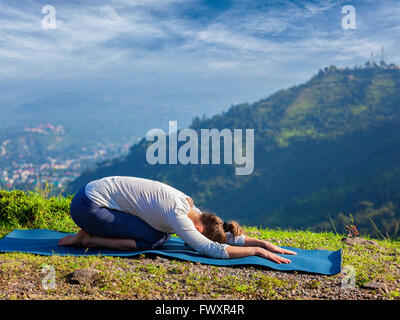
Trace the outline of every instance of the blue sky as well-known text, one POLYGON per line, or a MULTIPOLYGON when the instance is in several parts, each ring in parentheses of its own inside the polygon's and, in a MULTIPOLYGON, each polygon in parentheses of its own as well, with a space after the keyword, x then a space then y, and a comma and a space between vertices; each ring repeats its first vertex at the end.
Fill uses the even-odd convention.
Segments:
POLYGON ((56 1, 0 0, 0 110, 10 108, 48 96, 73 95, 111 101, 117 105, 130 105, 143 108, 160 107, 170 108, 172 113, 179 106, 185 106, 190 121, 192 115, 212 114, 225 110, 234 103, 254 102, 278 90, 307 81, 319 68, 333 64, 341 67, 365 64, 372 52, 378 62, 383 44, 387 62, 400 63, 400 1, 296 1, 164 0, 56 1), (356 8, 356 30, 346 30, 341 27, 342 7, 349 4, 356 8), (56 30, 43 29, 41 23, 43 16, 41 10, 44 5, 53 5, 56 10, 56 30))

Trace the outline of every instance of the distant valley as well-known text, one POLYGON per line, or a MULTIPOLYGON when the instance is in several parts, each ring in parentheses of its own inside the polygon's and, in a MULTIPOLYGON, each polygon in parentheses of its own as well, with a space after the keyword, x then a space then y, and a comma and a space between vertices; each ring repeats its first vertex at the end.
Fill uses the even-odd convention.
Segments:
POLYGON ((55 126, 51 124, 41 124, 35 127, 26 127, 22 129, 14 129, 0 130, 0 186, 4 188, 32 189, 42 183, 46 182, 55 187, 57 191, 62 191, 70 181, 79 176, 82 170, 93 167, 96 163, 104 160, 107 158, 119 155, 128 152, 129 144, 122 145, 109 143, 94 143, 88 146, 84 145, 76 138, 68 134, 62 125, 55 126))

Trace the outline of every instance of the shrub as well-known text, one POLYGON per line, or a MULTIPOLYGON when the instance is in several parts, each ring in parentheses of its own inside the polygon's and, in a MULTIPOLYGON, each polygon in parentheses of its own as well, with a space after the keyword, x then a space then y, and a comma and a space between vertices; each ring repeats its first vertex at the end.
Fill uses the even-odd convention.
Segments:
POLYGON ((48 189, 43 190, 37 189, 35 190, 26 192, 19 190, 5 191, 7 190, 0 190, 0 224, 3 229, 45 228, 68 232, 76 231, 78 228, 69 215, 69 207, 72 196, 65 197, 61 196, 49 196, 50 193, 48 189))

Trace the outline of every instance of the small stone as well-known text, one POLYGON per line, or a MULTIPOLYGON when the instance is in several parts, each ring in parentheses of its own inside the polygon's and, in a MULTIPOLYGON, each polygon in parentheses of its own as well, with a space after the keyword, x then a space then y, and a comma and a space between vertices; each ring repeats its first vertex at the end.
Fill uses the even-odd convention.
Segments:
POLYGON ((372 280, 362 285, 363 288, 373 290, 381 290, 385 292, 389 291, 388 290, 386 285, 382 283, 377 282, 374 280, 372 280))
POLYGON ((66 276, 68 282, 72 284, 84 284, 91 285, 97 279, 97 275, 101 272, 99 270, 92 268, 87 268, 85 269, 78 269, 71 273, 66 276))
POLYGON ((346 237, 348 238, 343 238, 342 241, 343 242, 346 244, 351 245, 356 245, 354 244, 361 245, 371 245, 376 246, 378 245, 375 241, 371 240, 363 239, 365 238, 357 237, 352 238, 346 237))
POLYGON ((153 298, 157 300, 162 300, 162 296, 158 293, 157 292, 155 293, 154 294, 153 298))

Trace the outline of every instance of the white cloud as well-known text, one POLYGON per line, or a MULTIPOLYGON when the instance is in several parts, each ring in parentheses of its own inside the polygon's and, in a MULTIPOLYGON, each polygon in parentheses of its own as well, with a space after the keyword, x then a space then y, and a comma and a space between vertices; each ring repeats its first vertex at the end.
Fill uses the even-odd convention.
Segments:
POLYGON ((100 5, 83 2, 78 6, 66 1, 56 5, 57 30, 45 30, 41 28, 41 7, 30 1, 21 1, 19 7, 0 2, 0 67, 3 78, 20 80, 33 79, 39 81, 60 80, 72 83, 84 78, 88 85, 104 78, 113 86, 117 82, 138 84, 166 88, 171 78, 181 79, 180 86, 199 86, 195 79, 214 77, 228 73, 239 79, 262 79, 274 82, 276 78, 290 79, 296 84, 308 74, 314 73, 324 63, 334 64, 335 62, 353 65, 357 59, 368 59, 371 51, 378 50, 383 43, 390 58, 397 59, 398 45, 400 5, 393 1, 390 5, 381 5, 371 2, 370 10, 357 6, 359 28, 354 32, 345 32, 340 25, 341 10, 340 1, 303 2, 303 6, 289 1, 284 7, 265 6, 262 10, 245 7, 256 2, 234 2, 234 6, 206 19, 189 18, 188 13, 196 10, 196 1, 178 0, 112 0, 100 5), (179 13, 186 8, 185 14, 179 13))

